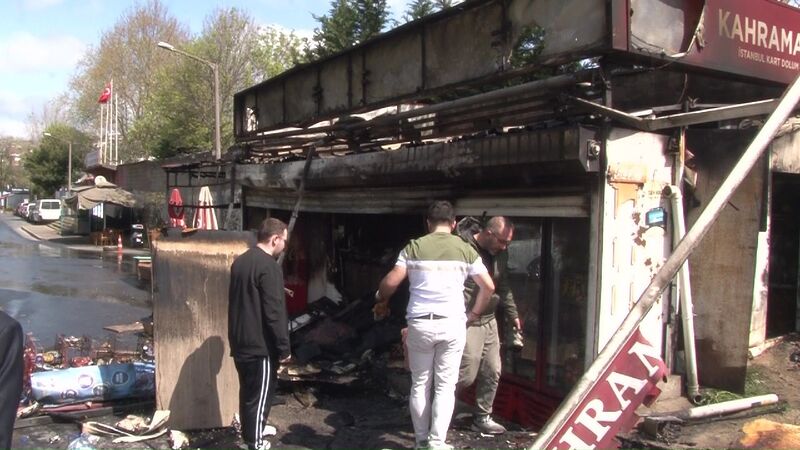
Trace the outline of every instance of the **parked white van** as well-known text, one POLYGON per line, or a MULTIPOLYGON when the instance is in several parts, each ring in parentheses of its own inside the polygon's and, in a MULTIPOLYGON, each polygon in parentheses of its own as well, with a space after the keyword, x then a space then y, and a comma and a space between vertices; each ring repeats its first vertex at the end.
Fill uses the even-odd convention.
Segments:
POLYGON ((58 220, 60 218, 61 210, 61 201, 58 199, 41 199, 36 202, 36 210, 33 217, 33 222, 46 222, 58 220))

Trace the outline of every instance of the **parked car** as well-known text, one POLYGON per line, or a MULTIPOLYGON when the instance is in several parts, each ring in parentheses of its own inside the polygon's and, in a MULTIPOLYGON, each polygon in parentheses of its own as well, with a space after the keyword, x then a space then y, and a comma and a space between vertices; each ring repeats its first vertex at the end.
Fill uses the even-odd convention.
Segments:
POLYGON ((21 204, 19 208, 19 216, 24 219, 28 220, 28 215, 31 208, 35 203, 33 202, 28 202, 21 204))
POLYGON ((25 217, 25 213, 26 213, 29 202, 25 201, 27 202, 23 202, 18 205, 15 211, 15 214, 20 217, 25 217))
POLYGON ((33 222, 37 207, 37 204, 34 202, 30 203, 29 203, 26 209, 25 214, 25 219, 29 222, 33 222))
POLYGON ((48 222, 57 220, 60 218, 61 210, 61 201, 58 199, 40 199, 35 204, 35 209, 31 215, 33 223, 48 222))

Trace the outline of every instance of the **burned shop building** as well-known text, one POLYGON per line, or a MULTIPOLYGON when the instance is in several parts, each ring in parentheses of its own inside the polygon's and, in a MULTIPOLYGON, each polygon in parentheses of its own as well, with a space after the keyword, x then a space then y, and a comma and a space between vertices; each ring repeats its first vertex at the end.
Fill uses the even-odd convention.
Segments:
MULTIPOLYGON (((450 199, 460 217, 509 216, 517 227, 509 251, 510 282, 522 322, 524 345, 520 351, 503 350, 503 374, 495 406, 497 415, 535 429, 547 420, 619 326, 650 281, 730 171, 797 72, 800 50, 786 38, 772 44, 770 33, 799 35, 800 11, 771 0, 471 0, 403 26, 342 52, 295 68, 234 95, 234 130, 237 143, 222 160, 226 181, 217 192, 232 205, 227 218, 241 230, 255 229, 266 216, 290 221, 292 232, 284 266, 290 315, 298 318, 321 300, 345 306, 368 301, 407 240, 425 234, 424 211, 431 200, 450 199)), ((685 375, 689 393, 699 385, 742 390, 748 349, 771 335, 797 330, 800 143, 796 129, 785 128, 735 193, 710 232, 689 258, 690 276, 667 287, 639 327, 672 372, 685 375), (693 302, 693 323, 681 319, 682 296, 693 302), (687 343, 685 327, 691 327, 695 338, 687 343)), ((249 240, 243 232, 223 258, 211 259, 221 298, 201 297, 208 313, 161 297, 195 298, 188 288, 163 281, 196 269, 168 257, 169 238, 158 246, 156 325, 188 314, 205 333, 224 335, 225 265, 249 240)), ((186 343, 170 349, 170 358, 181 361, 204 341, 199 332, 171 330, 161 338, 186 343)), ((236 410, 235 396, 219 395, 220 418, 236 410)), ((393 318, 402 321, 405 298, 401 292, 392 299, 393 318)), ((235 372, 224 363, 216 378, 235 380, 235 372)), ((174 401, 173 387, 158 402, 174 401)))

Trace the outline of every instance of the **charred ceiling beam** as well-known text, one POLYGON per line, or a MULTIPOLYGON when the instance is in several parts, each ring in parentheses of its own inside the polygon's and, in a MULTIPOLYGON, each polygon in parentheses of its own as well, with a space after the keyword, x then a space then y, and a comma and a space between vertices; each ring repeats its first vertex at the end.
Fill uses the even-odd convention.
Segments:
MULTIPOLYGON (((479 184, 493 183, 519 185, 533 185, 538 177, 561 175, 582 175, 599 170, 598 157, 594 143, 597 139, 595 129, 575 125, 567 127, 532 131, 519 131, 451 142, 422 145, 390 151, 356 154, 343 158, 318 158, 311 161, 304 187, 309 190, 366 186, 410 186, 418 184, 445 183, 479 184)), ((237 166, 237 181, 244 187, 260 189, 295 189, 303 176, 305 162, 298 160, 272 164, 242 164, 237 166)))
MULTIPOLYGON (((418 144, 426 140, 459 137, 471 134, 530 124, 549 117, 564 116, 565 106, 557 101, 559 92, 573 92, 590 97, 593 84, 590 80, 596 78, 596 72, 589 70, 581 73, 558 76, 458 99, 382 115, 368 120, 356 117, 329 125, 310 128, 299 128, 257 136, 243 141, 253 159, 268 160, 305 147, 310 143, 326 136, 330 138, 332 144, 344 144, 354 152, 364 151, 371 147, 405 143, 418 144)), ((339 150, 332 146, 317 149, 321 155, 339 150)))
MULTIPOLYGON (((454 205, 458 215, 480 215, 489 208, 500 214, 511 216, 544 217, 587 217, 590 209, 588 200, 582 191, 573 193, 571 187, 561 183, 562 190, 555 192, 550 191, 538 192, 530 189, 526 191, 527 196, 520 196, 520 191, 512 191, 499 198, 496 192, 483 192, 479 190, 466 191, 462 188, 453 186, 416 186, 412 189, 405 190, 372 188, 368 190, 354 189, 308 192, 300 209, 305 212, 360 214, 418 214, 426 209, 432 199, 456 199, 454 205)), ((246 189, 247 206, 252 207, 283 210, 291 210, 295 199, 291 190, 268 190, 246 189)))

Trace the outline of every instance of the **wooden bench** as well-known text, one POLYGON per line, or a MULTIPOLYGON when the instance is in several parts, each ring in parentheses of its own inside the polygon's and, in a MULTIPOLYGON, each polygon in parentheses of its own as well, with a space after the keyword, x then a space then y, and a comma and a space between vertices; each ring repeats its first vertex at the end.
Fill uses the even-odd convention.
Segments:
POLYGON ((137 279, 139 280, 150 281, 152 277, 152 258, 149 256, 134 256, 133 259, 135 260, 136 264, 137 279))

